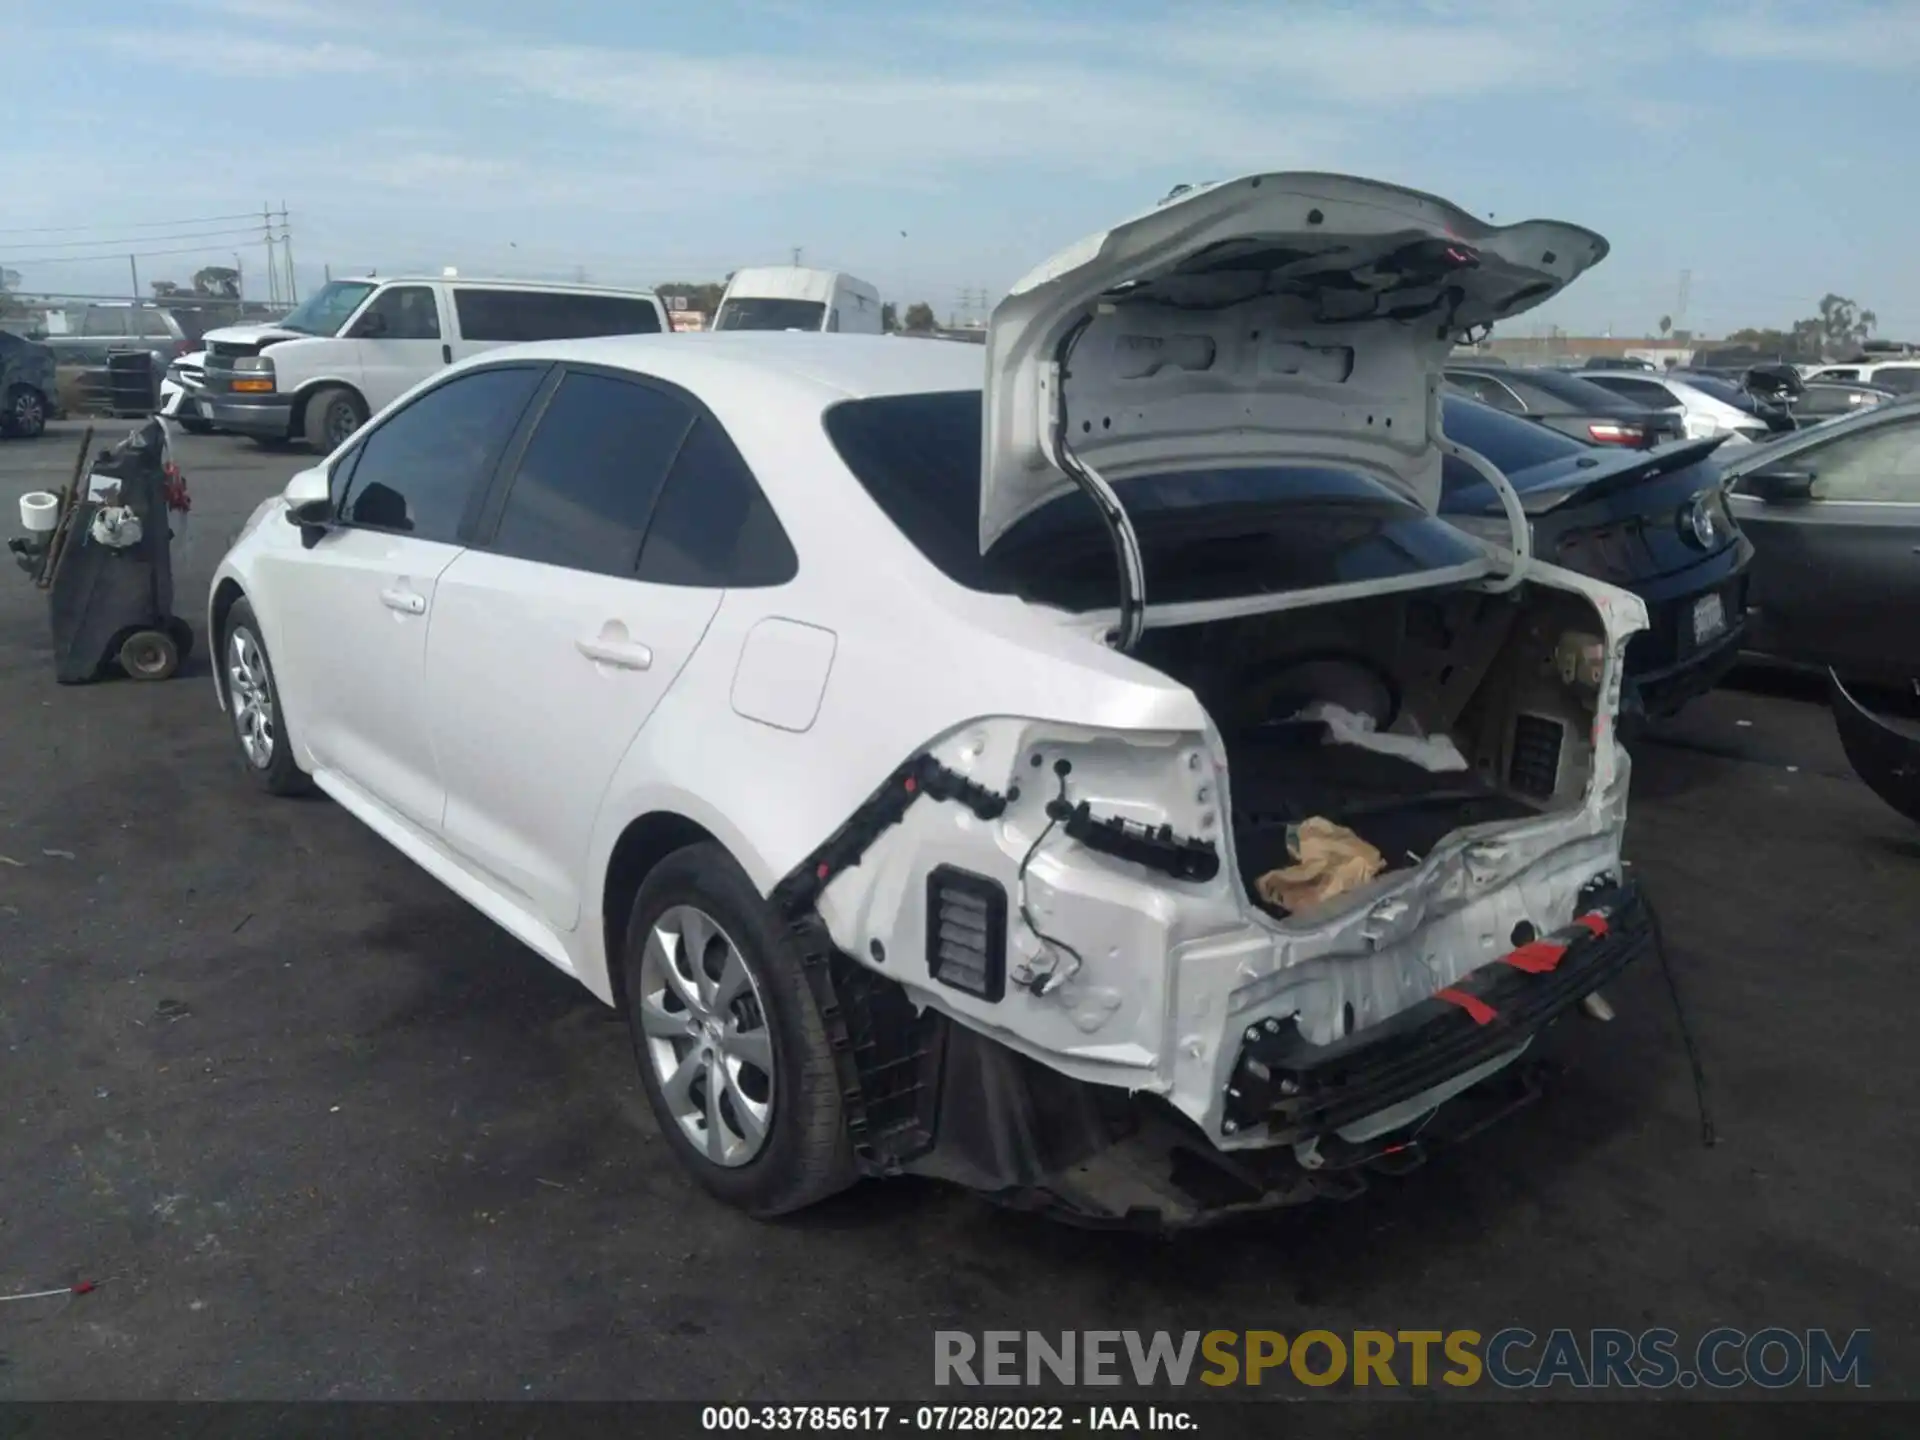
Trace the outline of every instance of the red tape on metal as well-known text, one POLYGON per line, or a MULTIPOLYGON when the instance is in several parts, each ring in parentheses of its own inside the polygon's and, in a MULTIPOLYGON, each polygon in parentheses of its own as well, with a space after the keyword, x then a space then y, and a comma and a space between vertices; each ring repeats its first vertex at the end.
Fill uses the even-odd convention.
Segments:
POLYGON ((1528 974, 1539 974, 1548 973, 1555 969, 1568 948, 1565 944, 1550 940, 1536 940, 1513 950, 1503 957, 1505 963, 1528 974))
POLYGON ((1466 1012, 1476 1025, 1486 1025, 1496 1020, 1498 1012, 1477 997, 1452 987, 1447 987, 1435 992, 1434 998, 1456 1006, 1466 1012))

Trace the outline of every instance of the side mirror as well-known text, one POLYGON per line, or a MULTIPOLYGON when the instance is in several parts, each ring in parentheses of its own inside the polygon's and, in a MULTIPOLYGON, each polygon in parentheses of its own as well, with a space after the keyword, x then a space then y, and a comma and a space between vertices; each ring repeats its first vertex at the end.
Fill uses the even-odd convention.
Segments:
POLYGON ((1767 504, 1795 504, 1810 501, 1816 473, 1810 470, 1774 469, 1769 468, 1756 471, 1746 477, 1741 487, 1767 504))
POLYGON ((353 338, 378 338, 387 332, 388 326, 385 314, 375 310, 363 315, 353 328, 353 338))
POLYGON ((287 484, 282 497, 287 506, 286 517, 290 523, 300 526, 303 530, 324 529, 332 524, 334 517, 329 475, 325 468, 317 467, 298 472, 287 484))

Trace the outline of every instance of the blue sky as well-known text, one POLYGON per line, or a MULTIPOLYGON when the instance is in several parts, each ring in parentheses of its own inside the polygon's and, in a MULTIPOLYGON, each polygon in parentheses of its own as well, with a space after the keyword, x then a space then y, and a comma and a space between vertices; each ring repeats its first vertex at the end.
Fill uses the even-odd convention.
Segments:
POLYGON ((1265 5, 883 0, 713 0, 665 5, 638 0, 0 0, 0 261, 36 289, 124 292, 131 250, 146 282, 240 255, 257 276, 265 252, 229 215, 286 202, 304 285, 333 270, 436 268, 640 284, 718 278, 731 268, 804 256, 872 279, 888 297, 952 309, 962 288, 1000 292, 1041 257, 1161 197, 1174 183, 1285 168, 1341 170, 1411 184, 1503 221, 1543 215, 1588 224, 1613 241, 1613 256, 1537 317, 1577 332, 1642 333, 1676 307, 1681 272, 1691 271, 1688 323, 1707 333, 1794 320, 1832 289, 1878 312, 1883 333, 1920 339, 1920 188, 1914 187, 1920 0, 1430 0, 1269 0, 1265 5))

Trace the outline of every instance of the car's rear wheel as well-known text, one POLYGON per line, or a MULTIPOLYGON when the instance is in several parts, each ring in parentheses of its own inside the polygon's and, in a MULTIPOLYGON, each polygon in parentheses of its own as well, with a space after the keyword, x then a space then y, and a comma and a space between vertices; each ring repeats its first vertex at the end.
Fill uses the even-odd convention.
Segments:
POLYGON ((354 434, 365 421, 366 413, 358 398, 346 388, 330 387, 316 392, 308 401, 305 413, 305 428, 307 441, 312 448, 321 453, 330 453, 354 434))
POLYGON ((259 625, 248 601, 237 600, 227 614, 218 662, 223 666, 230 721, 244 770, 264 789, 277 796, 304 794, 312 787, 309 777, 296 766, 286 737, 280 695, 259 625))
POLYGON ((34 438, 43 433, 47 422, 47 401, 40 391, 29 385, 17 385, 8 390, 0 416, 0 428, 8 434, 24 438, 34 438))
POLYGON ((798 952, 776 915, 724 847, 708 842, 681 850, 661 862, 642 885, 631 910, 622 957, 624 999, 635 1051, 650 1106, 678 1159, 710 1194, 757 1217, 790 1213, 851 1184, 855 1173, 833 1055, 798 952))

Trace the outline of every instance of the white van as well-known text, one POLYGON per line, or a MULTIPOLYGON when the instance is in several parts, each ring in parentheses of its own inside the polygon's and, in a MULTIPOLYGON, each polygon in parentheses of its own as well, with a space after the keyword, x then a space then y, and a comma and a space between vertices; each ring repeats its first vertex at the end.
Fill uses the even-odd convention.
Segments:
POLYGON ((435 370, 482 351, 522 342, 668 331, 665 309, 653 292, 496 280, 471 280, 449 275, 431 278, 362 278, 331 281, 278 322, 207 331, 201 411, 218 428, 269 441, 302 440, 323 453, 332 451, 370 417, 435 370))
POLYGON ((731 277, 715 316, 713 330, 792 330, 876 334, 883 333, 881 301, 875 286, 844 273, 796 266, 742 268, 731 277))

